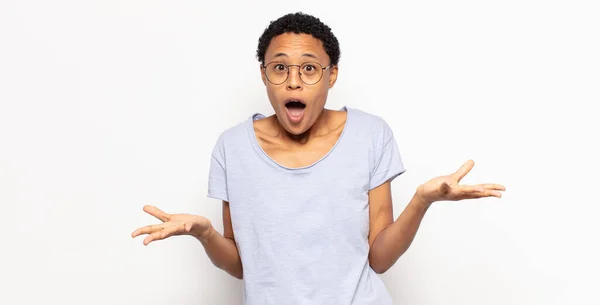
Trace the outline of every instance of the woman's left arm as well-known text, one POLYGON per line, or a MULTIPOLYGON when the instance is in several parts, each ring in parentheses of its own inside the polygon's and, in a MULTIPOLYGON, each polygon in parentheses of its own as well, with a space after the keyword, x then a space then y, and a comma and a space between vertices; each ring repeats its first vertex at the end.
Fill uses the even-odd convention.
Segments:
POLYGON ((393 266, 400 256, 404 254, 414 239, 426 212, 435 201, 457 201, 467 199, 473 199, 485 197, 501 197, 501 191, 505 191, 505 187, 497 184, 459 185, 460 180, 473 168, 474 162, 470 160, 454 173, 449 175, 434 178, 418 187, 411 200, 396 221, 393 220, 393 208, 391 190, 391 182, 389 181, 369 191, 370 224, 369 243, 370 247, 369 262, 374 271, 378 273, 383 273, 393 266))

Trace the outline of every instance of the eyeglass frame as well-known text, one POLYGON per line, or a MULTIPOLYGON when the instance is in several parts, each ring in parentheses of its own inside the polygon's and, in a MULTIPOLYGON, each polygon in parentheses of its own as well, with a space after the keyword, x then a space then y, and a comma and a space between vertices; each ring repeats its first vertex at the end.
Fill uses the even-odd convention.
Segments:
POLYGON ((304 84, 309 85, 315 85, 320 82, 324 73, 324 71, 334 66, 334 64, 330 64, 327 66, 323 67, 320 63, 316 62, 305 62, 300 65, 289 65, 282 62, 274 61, 273 61, 266 64, 267 65, 263 64, 260 66, 265 69, 265 77, 271 84, 276 85, 280 85, 284 83, 289 79, 290 71, 290 67, 298 67, 298 75, 300 79, 304 84), (300 71, 301 67, 306 64, 316 64, 320 66, 322 70, 321 71, 321 75, 317 81, 313 83, 306 83, 301 76, 301 72, 300 71), (285 79, 281 82, 279 83, 275 83, 270 80, 267 75, 266 67, 273 63, 277 63, 281 64, 285 66, 287 70, 287 74, 285 79))

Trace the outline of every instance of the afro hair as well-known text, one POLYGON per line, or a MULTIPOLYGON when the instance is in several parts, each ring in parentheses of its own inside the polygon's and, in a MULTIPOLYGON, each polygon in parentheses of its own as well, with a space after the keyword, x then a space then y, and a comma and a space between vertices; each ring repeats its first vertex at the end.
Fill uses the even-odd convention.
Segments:
POLYGON ((328 26, 315 17, 301 12, 286 14, 275 21, 271 21, 269 26, 265 30, 259 39, 256 56, 259 62, 264 64, 265 54, 268 47, 272 39, 277 36, 285 33, 308 34, 321 41, 326 52, 330 59, 330 64, 337 65, 340 57, 340 50, 338 41, 328 26))

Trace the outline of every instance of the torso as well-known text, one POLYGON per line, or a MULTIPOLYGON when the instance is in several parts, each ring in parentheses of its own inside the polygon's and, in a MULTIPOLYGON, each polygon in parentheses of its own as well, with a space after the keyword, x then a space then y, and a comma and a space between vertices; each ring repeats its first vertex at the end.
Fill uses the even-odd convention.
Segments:
POLYGON ((277 122, 277 118, 273 116, 263 119, 254 121, 254 128, 257 140, 264 152, 274 161, 285 167, 292 168, 299 168, 309 166, 320 160, 330 152, 339 139, 343 131, 347 117, 346 111, 338 111, 326 110, 328 116, 325 130, 305 143, 298 143, 290 140, 280 134, 281 132, 276 126, 277 122))
POLYGON ((255 113, 245 121, 223 133, 213 151, 209 181, 209 196, 229 202, 231 221, 244 272, 244 305, 295 304, 328 305, 333 304, 356 305, 392 305, 392 300, 384 284, 369 265, 369 190, 403 171, 402 163, 388 160, 399 160, 395 149, 385 149, 392 132, 382 119, 358 110, 346 108, 339 112, 331 111, 331 118, 319 134, 305 143, 297 144, 278 135, 274 118, 255 113))

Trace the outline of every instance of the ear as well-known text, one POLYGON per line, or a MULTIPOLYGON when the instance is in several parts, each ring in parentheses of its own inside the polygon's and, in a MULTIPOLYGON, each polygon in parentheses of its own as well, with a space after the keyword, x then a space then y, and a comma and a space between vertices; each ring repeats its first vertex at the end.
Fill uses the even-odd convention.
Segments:
POLYGON ((263 83, 266 87, 267 83, 266 77, 265 73, 265 70, 262 65, 262 62, 259 66, 259 68, 261 72, 261 78, 263 82, 263 83))
POLYGON ((335 65, 331 67, 331 70, 329 80, 329 88, 332 88, 336 82, 338 74, 338 67, 339 66, 335 65))

